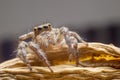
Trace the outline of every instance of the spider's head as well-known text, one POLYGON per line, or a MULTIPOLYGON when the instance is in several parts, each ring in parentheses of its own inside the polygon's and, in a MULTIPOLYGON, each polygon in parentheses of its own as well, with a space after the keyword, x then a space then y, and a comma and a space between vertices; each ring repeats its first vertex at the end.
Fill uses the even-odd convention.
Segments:
POLYGON ((51 31, 52 29, 52 25, 49 23, 45 23, 47 24, 42 25, 42 27, 44 30, 45 31, 51 31))
POLYGON ((64 35, 66 35, 69 30, 68 28, 63 26, 63 27, 60 28, 60 33, 64 35))
POLYGON ((35 27, 34 26, 34 30, 35 36, 36 36, 41 33, 45 31, 51 31, 52 29, 52 25, 49 23, 45 23, 47 24, 43 24, 39 26, 35 27))

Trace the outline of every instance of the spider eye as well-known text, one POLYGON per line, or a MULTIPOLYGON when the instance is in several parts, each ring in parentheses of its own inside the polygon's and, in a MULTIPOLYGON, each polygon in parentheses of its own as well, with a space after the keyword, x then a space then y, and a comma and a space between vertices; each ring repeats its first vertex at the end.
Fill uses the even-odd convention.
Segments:
POLYGON ((43 29, 42 28, 38 28, 39 31, 43 29))
POLYGON ((38 29, 34 28, 34 32, 35 31, 38 29))
POLYGON ((48 26, 50 27, 52 25, 49 24, 48 26))
POLYGON ((45 27, 45 29, 49 27, 47 26, 43 26, 44 29, 45 27))

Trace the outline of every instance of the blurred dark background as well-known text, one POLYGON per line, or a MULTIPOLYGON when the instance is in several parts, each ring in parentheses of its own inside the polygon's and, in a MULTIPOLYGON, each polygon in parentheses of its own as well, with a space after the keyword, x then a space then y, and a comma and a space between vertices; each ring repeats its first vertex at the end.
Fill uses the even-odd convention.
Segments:
POLYGON ((34 26, 40 24, 48 22, 52 23, 55 27, 66 26, 70 28, 70 30, 75 31, 85 40, 89 42, 100 42, 108 44, 113 44, 116 46, 120 47, 120 0, 0 0, 0 62, 2 62, 11 58, 15 57, 15 53, 12 52, 17 48, 17 38, 21 35, 27 33, 32 30, 34 26))

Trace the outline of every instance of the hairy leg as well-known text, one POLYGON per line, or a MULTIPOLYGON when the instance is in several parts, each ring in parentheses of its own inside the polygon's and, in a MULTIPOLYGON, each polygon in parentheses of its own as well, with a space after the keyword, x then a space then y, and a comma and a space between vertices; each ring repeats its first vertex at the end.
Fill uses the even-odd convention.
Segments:
POLYGON ((81 38, 76 32, 70 31, 69 34, 75 38, 76 38, 78 42, 81 42, 87 46, 88 46, 88 43, 81 38))
POLYGON ((29 42, 29 46, 35 53, 35 54, 39 60, 45 64, 50 70, 52 72, 54 71, 52 70, 48 61, 46 57, 44 52, 40 49, 39 45, 34 43, 35 42, 29 42))
POLYGON ((32 71, 32 68, 27 58, 27 50, 26 52, 27 43, 23 41, 21 42, 20 42, 19 46, 18 44, 17 56, 18 57, 26 64, 30 71, 32 71))
POLYGON ((78 51, 78 44, 77 43, 73 45, 75 57, 76 66, 80 65, 81 66, 85 67, 86 66, 79 61, 80 55, 79 57, 80 53, 78 51))

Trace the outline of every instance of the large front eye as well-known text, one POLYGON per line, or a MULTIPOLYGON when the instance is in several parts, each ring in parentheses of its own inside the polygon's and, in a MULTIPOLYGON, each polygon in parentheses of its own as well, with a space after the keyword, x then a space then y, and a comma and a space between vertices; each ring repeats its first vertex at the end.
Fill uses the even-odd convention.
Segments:
POLYGON ((43 28, 47 29, 49 27, 47 26, 43 26, 43 28))
POLYGON ((39 31, 43 30, 41 29, 43 28, 38 28, 39 31))

